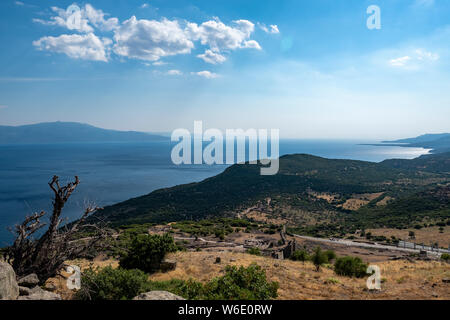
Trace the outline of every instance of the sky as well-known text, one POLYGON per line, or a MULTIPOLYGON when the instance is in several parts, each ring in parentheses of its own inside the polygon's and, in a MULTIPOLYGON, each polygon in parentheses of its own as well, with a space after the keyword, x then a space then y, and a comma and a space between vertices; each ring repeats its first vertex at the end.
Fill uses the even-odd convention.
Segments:
POLYGON ((279 129, 282 138, 321 139, 390 139, 450 131, 450 1, 446 0, 257 0, 92 0, 85 2, 38 0, 1 0, 0 5, 0 125, 16 125, 56 121, 76 121, 111 129, 153 132, 169 132, 178 128, 192 129, 195 120, 202 120, 204 128, 233 129, 279 129), (380 8, 381 29, 369 29, 367 8, 373 4, 380 8))

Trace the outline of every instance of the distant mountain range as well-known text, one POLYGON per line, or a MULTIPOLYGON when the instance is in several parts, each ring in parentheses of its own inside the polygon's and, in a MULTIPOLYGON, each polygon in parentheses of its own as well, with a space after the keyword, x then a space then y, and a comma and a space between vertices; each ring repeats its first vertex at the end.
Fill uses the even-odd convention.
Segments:
POLYGON ((450 133, 441 133, 439 134, 425 134, 414 138, 410 138, 402 139, 391 141, 383 141, 379 144, 368 144, 375 146, 391 146, 414 147, 429 149, 432 149, 431 153, 441 153, 450 152, 450 133))
POLYGON ((52 122, 50 123, 43 123, 19 126, 0 126, 0 144, 34 144, 57 143, 95 142, 145 142, 166 141, 169 139, 160 135, 131 131, 118 131, 99 128, 86 124, 71 122, 52 122))

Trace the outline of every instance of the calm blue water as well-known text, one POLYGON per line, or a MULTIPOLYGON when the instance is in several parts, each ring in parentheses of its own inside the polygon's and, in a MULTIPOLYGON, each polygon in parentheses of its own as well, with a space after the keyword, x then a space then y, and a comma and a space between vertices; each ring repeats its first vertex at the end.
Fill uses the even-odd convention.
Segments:
MULTIPOLYGON (((149 193, 156 189, 202 180, 220 173, 226 166, 174 166, 170 160, 171 144, 160 142, 158 143, 127 143, 28 145, 16 145, 0 146, 0 247, 6 245, 13 237, 6 228, 22 221, 25 215, 42 210, 50 212, 52 194, 47 184, 53 175, 60 175, 62 183, 72 179, 77 174, 82 182, 65 209, 64 215, 70 219, 78 218, 86 202, 93 202, 98 206, 104 206, 149 193)), ((358 145, 369 141, 315 141, 285 140, 280 143, 280 154, 305 153, 331 158, 354 159, 372 161, 380 161, 390 158, 414 158, 428 151, 418 148, 388 147, 378 147, 358 145)))

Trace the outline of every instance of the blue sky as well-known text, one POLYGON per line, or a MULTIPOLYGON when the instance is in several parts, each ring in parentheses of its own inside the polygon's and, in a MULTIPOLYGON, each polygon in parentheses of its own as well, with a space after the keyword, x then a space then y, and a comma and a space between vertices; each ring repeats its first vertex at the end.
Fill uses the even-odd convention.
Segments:
POLYGON ((381 139, 413 136, 424 133, 450 131, 450 2, 446 0, 326 0, 303 1, 205 0, 93 0, 85 2, 34 0, 2 0, 0 7, 0 125, 15 125, 49 121, 79 121, 111 129, 149 131, 170 131, 176 128, 192 129, 194 120, 202 120, 206 128, 279 128, 282 137, 299 138, 350 138, 381 139), (375 4, 381 8, 381 30, 368 30, 366 8, 375 4), (79 24, 71 25, 66 8, 75 3, 81 10, 79 24))

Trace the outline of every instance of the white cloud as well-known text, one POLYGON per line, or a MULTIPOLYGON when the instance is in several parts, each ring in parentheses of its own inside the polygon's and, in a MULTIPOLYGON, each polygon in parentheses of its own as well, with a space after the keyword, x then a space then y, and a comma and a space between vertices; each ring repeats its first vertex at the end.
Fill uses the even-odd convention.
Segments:
POLYGON ((259 44, 253 40, 248 40, 253 32, 254 30, 254 24, 247 20, 241 20, 233 21, 234 26, 228 26, 223 23, 217 18, 215 20, 211 20, 198 25, 195 23, 188 23, 186 30, 189 34, 191 39, 200 41, 202 45, 208 45, 213 52, 220 52, 224 50, 235 50, 241 48, 251 48, 260 49, 259 44))
POLYGON ((389 64, 393 67, 398 67, 408 69, 418 69, 421 65, 428 64, 435 62, 440 59, 439 55, 435 53, 421 49, 416 49, 408 55, 393 59, 389 60, 389 64))
POLYGON ((178 76, 184 74, 179 70, 173 69, 175 70, 171 70, 167 71, 166 75, 167 73, 167 75, 178 76))
POLYGON ((277 25, 271 25, 268 27, 264 24, 258 23, 258 27, 266 33, 271 34, 278 34, 280 33, 279 29, 277 25))
POLYGON ((79 35, 75 34, 71 35, 63 35, 56 37, 48 36, 33 42, 34 46, 41 50, 65 54, 71 58, 76 59, 99 61, 108 62, 108 49, 111 44, 111 40, 106 38, 101 39, 92 33, 89 33, 84 35, 79 35))
POLYGON ((411 57, 407 56, 403 56, 405 57, 401 57, 393 59, 389 61, 390 65, 397 67, 402 67, 406 65, 411 59, 411 57))
POLYGON ((219 77, 219 75, 215 73, 213 73, 209 71, 201 71, 199 72, 192 72, 191 74, 195 75, 209 79, 214 79, 219 77))
POLYGON ((416 56, 417 59, 421 61, 435 61, 439 60, 440 56, 437 54, 420 49, 416 49, 418 50, 415 50, 416 56))
POLYGON ((98 28, 103 31, 109 31, 113 30, 117 28, 119 24, 119 20, 117 18, 113 17, 114 18, 105 19, 105 12, 104 14, 102 10, 97 10, 90 5, 91 4, 86 4, 83 10, 82 9, 82 14, 86 16, 89 21, 94 27, 98 28))
POLYGON ((218 53, 216 53, 211 50, 206 50, 204 54, 200 54, 196 56, 208 63, 213 64, 220 64, 226 61, 226 57, 218 53))
POLYGON ((34 22, 40 23, 46 25, 54 25, 66 28, 70 30, 74 30, 85 33, 90 33, 94 31, 94 27, 104 31, 111 31, 118 27, 119 21, 117 18, 113 18, 105 19, 105 13, 101 10, 97 10, 91 4, 87 4, 79 11, 72 11, 68 9, 66 10, 56 7, 51 8, 57 15, 50 18, 51 20, 33 19, 34 22))
POLYGON ((189 39, 185 31, 181 29, 177 21, 171 21, 165 18, 160 21, 152 20, 138 20, 133 16, 122 24, 119 28, 115 30, 114 40, 115 40, 114 50, 116 54, 130 58, 151 61, 156 61, 163 57, 190 53, 194 46, 193 42, 189 39))
POLYGON ((15 3, 14 1, 15 5, 19 6, 23 6, 26 4, 20 1, 15 1, 15 3))
MULTIPOLYGON (((226 53, 239 49, 252 49, 261 50, 259 43, 251 38, 256 26, 248 20, 235 20, 230 25, 226 25, 217 18, 198 25, 187 21, 181 22, 164 18, 158 21, 154 20, 138 19, 134 16, 120 24, 118 18, 112 17, 107 19, 107 14, 88 3, 80 8, 75 5, 70 6, 66 9, 55 7, 50 8, 56 14, 47 20, 39 19, 32 19, 36 22, 46 25, 60 26, 87 36, 63 35, 59 37, 44 37, 33 44, 41 50, 66 53, 71 58, 108 61, 109 46, 112 41, 105 38, 102 42, 94 33, 98 30, 104 32, 113 32, 113 39, 112 52, 119 56, 153 62, 154 65, 163 65, 155 63, 164 57, 191 53, 197 41, 206 47, 203 54, 198 54, 197 57, 210 64, 220 64, 226 61, 226 53)), ((272 33, 279 32, 277 26, 271 25, 268 31, 272 33)), ((149 3, 142 3, 141 8, 151 7, 149 3)))

